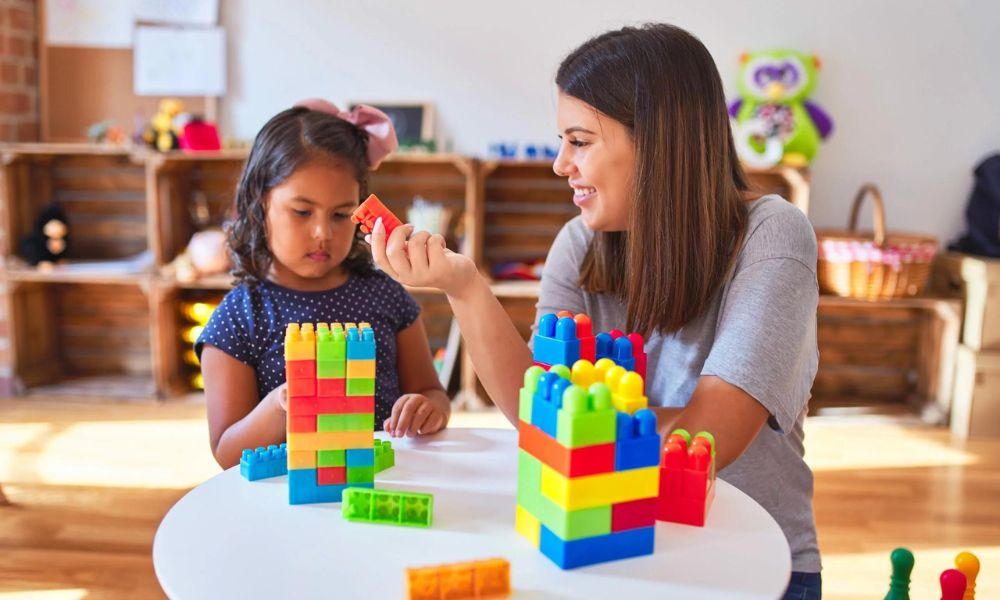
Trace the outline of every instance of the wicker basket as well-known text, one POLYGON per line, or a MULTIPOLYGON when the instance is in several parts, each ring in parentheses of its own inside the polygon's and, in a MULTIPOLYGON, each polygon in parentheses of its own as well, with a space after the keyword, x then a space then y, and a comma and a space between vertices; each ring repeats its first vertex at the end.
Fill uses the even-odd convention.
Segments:
POLYGON ((928 235, 886 232, 884 204, 880 192, 873 184, 864 184, 853 201, 848 230, 817 230, 818 254, 818 279, 821 293, 861 299, 876 300, 915 296, 922 292, 928 280, 932 261, 938 249, 937 238, 928 235), (857 232, 857 221, 862 201, 870 194, 873 200, 874 232, 857 232))

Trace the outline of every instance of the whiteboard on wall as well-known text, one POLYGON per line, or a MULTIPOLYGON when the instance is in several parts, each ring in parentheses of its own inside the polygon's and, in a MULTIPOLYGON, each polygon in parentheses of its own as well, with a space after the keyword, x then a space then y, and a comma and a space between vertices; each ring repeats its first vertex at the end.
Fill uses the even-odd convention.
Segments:
POLYGON ((136 28, 133 63, 134 71, 134 94, 141 96, 222 96, 226 92, 225 32, 221 27, 195 28, 141 26, 136 28))
POLYGON ((45 43, 50 46, 72 46, 114 48, 129 48, 132 44, 133 10, 132 0, 49 0, 45 5, 45 43))
POLYGON ((182 25, 212 26, 218 24, 219 6, 218 0, 134 0, 134 16, 136 21, 144 22, 167 23, 182 25))

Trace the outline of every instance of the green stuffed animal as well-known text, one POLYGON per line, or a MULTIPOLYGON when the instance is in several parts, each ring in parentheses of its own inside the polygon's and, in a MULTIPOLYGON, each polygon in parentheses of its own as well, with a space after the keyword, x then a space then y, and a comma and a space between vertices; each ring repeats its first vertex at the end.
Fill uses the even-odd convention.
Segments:
POLYGON ((821 139, 826 139, 832 131, 832 120, 819 106, 806 99, 815 86, 820 63, 819 59, 793 50, 773 50, 741 55, 742 67, 740 71, 739 88, 742 97, 730 105, 729 112, 738 125, 745 125, 755 139, 750 145, 762 153, 767 142, 779 141, 784 148, 779 161, 785 165, 799 167, 808 165, 814 157, 821 139))

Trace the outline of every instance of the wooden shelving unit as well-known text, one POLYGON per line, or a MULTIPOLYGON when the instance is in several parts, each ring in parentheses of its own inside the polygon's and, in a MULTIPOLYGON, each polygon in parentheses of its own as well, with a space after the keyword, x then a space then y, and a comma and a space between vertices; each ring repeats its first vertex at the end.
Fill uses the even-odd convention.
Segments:
MULTIPOLYGON (((220 296, 230 289, 231 279, 224 275, 181 284, 160 273, 179 254, 197 228, 189 208, 195 200, 209 208, 209 223, 220 226, 230 216, 233 194, 246 155, 244 151, 166 155, 144 150, 131 151, 84 144, 29 144, 0 147, 0 194, 5 216, 1 227, 6 244, 0 276, 7 284, 3 299, 9 307, 9 352, 16 389, 22 392, 68 393, 146 398, 169 397, 191 391, 188 344, 179 338, 185 325, 178 308, 181 302, 220 296), (86 263, 44 272, 26 266, 15 257, 17 241, 29 230, 41 208, 56 200, 63 205, 71 224, 69 259, 86 263), (134 272, 115 272, 106 266, 141 252, 148 253, 147 267, 134 272)), ((472 256, 486 276, 501 262, 543 259, 559 229, 578 212, 568 200, 568 185, 545 161, 481 161, 460 155, 402 155, 388 159, 372 177, 370 188, 402 219, 416 194, 450 209, 449 244, 472 256)), ((815 406, 844 406, 846 397, 873 404, 911 405, 939 419, 948 412, 959 309, 955 300, 931 298, 871 303, 823 297, 818 314, 821 366, 814 390, 815 406)), ((492 288, 526 340, 530 334, 540 283, 532 281, 495 281, 492 288)), ((809 172, 780 167, 749 172, 759 191, 780 193, 806 212, 809 204, 809 172)), ((444 296, 434 290, 413 289, 422 309, 433 349, 446 345, 453 316, 444 296)), ((485 398, 467 356, 462 352, 460 390, 472 398, 485 398)))

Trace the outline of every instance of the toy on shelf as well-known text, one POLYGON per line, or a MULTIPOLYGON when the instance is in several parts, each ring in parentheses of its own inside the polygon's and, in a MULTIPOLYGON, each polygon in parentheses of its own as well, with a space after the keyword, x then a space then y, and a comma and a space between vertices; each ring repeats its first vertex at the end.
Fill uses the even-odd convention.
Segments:
POLYGON ((817 105, 806 98, 815 87, 820 63, 819 59, 793 50, 773 50, 742 55, 739 82, 740 98, 730 105, 729 112, 736 122, 734 136, 740 158, 755 167, 765 167, 780 163, 794 167, 807 166, 814 158, 821 139, 826 139, 832 131, 832 119, 817 105))
POLYGON ((642 377, 606 358, 593 363, 579 356, 597 356, 597 344, 588 316, 564 314, 544 315, 534 342, 536 364, 526 371, 519 399, 519 451, 516 529, 559 567, 567 569, 652 553, 660 478, 659 459, 660 439, 656 427, 656 415, 646 407, 642 377))
POLYGON ((402 225, 401 221, 390 211, 381 202, 373 193, 352 213, 351 218, 352 222, 359 224, 363 233, 370 233, 378 218, 382 217, 383 225, 385 229, 385 234, 387 238, 397 226, 402 225))
POLYGON ((283 442, 280 446, 271 445, 266 448, 260 447, 253 449, 244 449, 240 461, 240 474, 249 481, 253 481, 287 474, 287 444, 283 442))
POLYGON ((212 123, 205 121, 199 117, 193 117, 184 125, 179 136, 178 143, 179 148, 186 151, 217 151, 221 149, 221 144, 216 125, 212 123))
POLYGON ((68 251, 69 237, 68 219, 60 204, 54 203, 42 210, 35 220, 32 230, 20 240, 18 251, 21 257, 27 261, 30 265, 42 268, 50 268, 65 257, 68 251))
POLYGON ((431 527, 433 514, 433 496, 427 493, 405 492, 389 490, 376 490, 359 487, 348 487, 343 493, 342 517, 346 520, 360 522, 418 527, 431 527))
POLYGON ((287 425, 289 504, 324 502, 340 502, 342 492, 349 487, 374 487, 375 460, 374 439, 375 336, 369 324, 302 324, 291 323, 287 326, 285 341, 286 379, 288 398, 287 425))
POLYGON ((715 493, 715 440, 708 432, 700 432, 693 439, 685 429, 675 429, 667 439, 660 468, 659 494, 657 513, 658 520, 703 527, 715 493))
POLYGON ((115 146, 127 146, 129 139, 123 128, 115 125, 113 120, 106 120, 94 124, 88 127, 87 134, 88 139, 91 143, 115 146))
POLYGON ((406 569, 407 595, 408 600, 438 600, 453 599, 458 600, 508 596, 510 592, 510 562, 502 558, 489 559, 406 569))
POLYGON ((181 133, 181 125, 178 118, 183 113, 183 103, 179 100, 167 98, 160 101, 158 111, 146 126, 143 132, 143 141, 151 147, 161 152, 167 152, 181 148, 179 141, 181 133))

